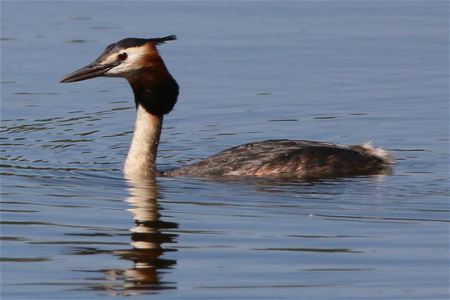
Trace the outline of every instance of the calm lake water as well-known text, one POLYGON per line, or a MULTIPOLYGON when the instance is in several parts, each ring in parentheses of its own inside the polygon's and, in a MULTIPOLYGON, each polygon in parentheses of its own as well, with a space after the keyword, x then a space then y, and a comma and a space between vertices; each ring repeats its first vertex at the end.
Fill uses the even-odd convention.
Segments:
POLYGON ((444 1, 234 2, 37 2, 1 1, 1 166, 1 299, 101 299, 112 296, 130 296, 134 298, 153 298, 228 299, 449 299, 449 54, 448 3, 444 1), (156 178, 156 182, 125 182, 121 169, 130 142, 134 119, 134 103, 126 80, 102 78, 74 84, 58 84, 63 75, 94 60, 109 43, 128 37, 153 37, 177 33, 179 40, 160 47, 162 56, 182 89, 176 109, 166 117, 158 161, 160 169, 173 168, 240 143, 273 138, 307 139, 349 144, 372 142, 389 150, 397 160, 393 176, 348 178, 309 183, 291 181, 238 179, 222 182, 190 178, 156 178))

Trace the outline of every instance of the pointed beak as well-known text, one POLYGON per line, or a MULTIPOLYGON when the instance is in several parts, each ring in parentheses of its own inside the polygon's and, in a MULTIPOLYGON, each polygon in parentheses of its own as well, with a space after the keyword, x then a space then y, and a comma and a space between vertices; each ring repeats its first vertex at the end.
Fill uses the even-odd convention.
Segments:
POLYGON ((101 64, 94 62, 71 73, 66 75, 60 82, 60 83, 64 83, 75 82, 93 78, 101 76, 109 70, 118 65, 120 63, 101 64))

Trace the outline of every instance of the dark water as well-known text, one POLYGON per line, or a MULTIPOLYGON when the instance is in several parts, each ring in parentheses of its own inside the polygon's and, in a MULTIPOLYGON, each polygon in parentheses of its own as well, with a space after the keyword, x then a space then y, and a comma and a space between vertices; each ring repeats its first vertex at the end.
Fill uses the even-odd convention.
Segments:
POLYGON ((116 296, 175 298, 380 299, 449 299, 449 56, 448 3, 443 1, 237 2, 25 2, 1 1, 1 16, 1 161, 1 291, 2 299, 92 299, 116 296), (237 180, 220 182, 185 178, 157 178, 155 182, 124 182, 121 168, 131 137, 134 115, 131 91, 123 79, 100 79, 65 85, 57 83, 63 75, 92 61, 108 44, 125 37, 151 37, 177 33, 179 40, 160 47, 163 57, 182 89, 177 108, 166 119, 158 162, 161 169, 175 167, 239 143, 272 138, 308 139, 351 144, 370 141, 389 150, 397 160, 393 176, 331 180, 313 183, 266 180, 237 180))

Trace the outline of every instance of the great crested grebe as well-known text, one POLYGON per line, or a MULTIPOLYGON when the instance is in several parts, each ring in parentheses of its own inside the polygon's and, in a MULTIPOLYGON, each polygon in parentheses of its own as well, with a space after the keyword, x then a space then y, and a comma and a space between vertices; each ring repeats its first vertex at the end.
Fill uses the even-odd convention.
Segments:
MULTIPOLYGON (((371 144, 346 146, 303 140, 269 140, 250 143, 231 148, 198 162, 170 171, 164 172, 163 175, 172 176, 247 176, 313 178, 323 178, 383 174, 389 173, 392 158, 385 150, 372 148, 371 144)), ((157 173, 155 164, 164 115, 170 112, 176 103, 179 91, 178 85, 167 69, 155 46, 176 39, 175 35, 146 39, 140 38, 126 38, 108 46, 94 62, 65 76, 60 82, 74 82, 101 76, 110 77, 122 77, 127 79, 133 91, 137 110, 134 133, 124 168, 125 177, 131 177, 153 175, 157 173)))

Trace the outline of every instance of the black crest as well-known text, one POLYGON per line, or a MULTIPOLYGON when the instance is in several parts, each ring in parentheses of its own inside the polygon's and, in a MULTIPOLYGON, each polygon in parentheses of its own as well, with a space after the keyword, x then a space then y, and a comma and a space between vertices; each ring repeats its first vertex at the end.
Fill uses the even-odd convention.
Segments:
POLYGON ((168 41, 176 40, 177 39, 175 35, 170 35, 165 37, 153 38, 146 39, 144 38, 126 38, 119 41, 111 44, 107 46, 101 55, 96 61, 101 61, 108 55, 115 52, 119 52, 120 50, 132 47, 139 47, 144 45, 150 42, 159 45, 164 43, 168 41))
POLYGON ((123 49, 133 47, 138 47, 150 42, 155 44, 157 45, 162 44, 168 41, 176 40, 176 36, 174 35, 164 36, 166 37, 152 38, 147 39, 141 38, 126 38, 117 42, 116 44, 113 44, 107 47, 113 47, 117 46, 119 48, 123 49))

